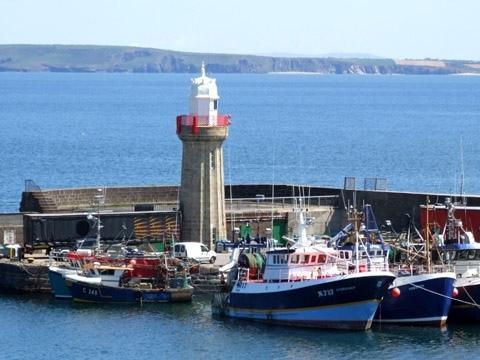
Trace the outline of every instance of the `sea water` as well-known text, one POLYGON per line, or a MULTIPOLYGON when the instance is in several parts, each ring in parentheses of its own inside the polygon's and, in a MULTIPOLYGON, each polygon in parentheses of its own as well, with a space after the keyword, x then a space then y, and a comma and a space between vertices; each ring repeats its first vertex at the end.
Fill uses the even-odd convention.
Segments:
MULTIPOLYGON (((452 76, 312 76, 290 75, 231 75, 217 74, 221 112, 233 115, 229 137, 225 144, 225 177, 227 183, 300 183, 341 187, 344 176, 386 178, 389 189, 414 191, 459 192, 463 162, 464 188, 467 193, 480 194, 480 78, 452 76)), ((32 179, 44 188, 124 185, 179 184, 181 145, 175 134, 175 116, 187 111, 190 74, 112 74, 0 73, 0 212, 17 211, 25 179, 32 179)), ((212 318, 209 296, 194 296, 192 304, 165 304, 142 306, 97 306, 55 301, 50 296, 20 296, 0 294, 0 359, 40 360, 45 359, 237 359, 254 358, 319 359, 360 359, 477 358, 480 350, 480 326, 450 326, 446 329, 385 327, 362 332, 313 330, 263 325, 240 320, 212 318)))
POLYGON ((55 301, 51 297, 0 295, 0 309, 2 348, 0 352, 0 358, 9 360, 92 359, 112 360, 125 359, 342 359, 477 359, 480 348, 480 326, 450 326, 444 329, 424 327, 375 327, 368 331, 342 331, 306 329, 268 325, 242 320, 216 318, 211 316, 209 296, 194 296, 192 304, 152 304, 141 306, 118 305, 108 306, 77 304, 66 301, 55 301))
MULTIPOLYGON (((386 178, 389 190, 457 193, 463 188, 466 193, 480 194, 480 77, 470 76, 344 76, 215 74, 220 93, 219 112, 232 115, 232 123, 225 146, 225 183, 297 183, 328 186, 342 186, 344 176, 355 176, 360 188, 364 178, 386 178)), ((25 179, 33 179, 41 188, 60 188, 94 186, 178 184, 180 177, 181 144, 175 133, 177 115, 187 113, 190 81, 195 74, 76 74, 54 73, 0 73, 0 213, 17 211, 25 179)))

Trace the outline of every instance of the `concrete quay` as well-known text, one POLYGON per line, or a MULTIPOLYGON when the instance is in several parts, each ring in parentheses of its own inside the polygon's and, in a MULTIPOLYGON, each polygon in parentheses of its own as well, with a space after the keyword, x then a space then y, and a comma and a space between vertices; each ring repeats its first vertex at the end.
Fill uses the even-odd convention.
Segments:
POLYGON ((19 260, 0 259, 0 291, 19 293, 49 293, 51 289, 48 276, 48 260, 34 260, 30 262, 27 260, 17 261, 19 260))

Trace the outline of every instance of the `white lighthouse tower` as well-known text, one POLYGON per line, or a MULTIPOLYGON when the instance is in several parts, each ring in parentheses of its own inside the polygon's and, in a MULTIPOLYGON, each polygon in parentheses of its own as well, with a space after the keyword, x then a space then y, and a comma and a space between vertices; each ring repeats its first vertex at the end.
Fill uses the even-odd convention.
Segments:
POLYGON ((215 240, 226 238, 225 202, 224 183, 223 152, 222 145, 228 135, 229 115, 218 115, 218 102, 219 98, 215 79, 206 76, 203 62, 200 77, 192 79, 191 91, 189 101, 189 114, 177 116, 177 134, 183 144, 181 182, 179 201, 182 214, 182 226, 181 235, 182 241, 199 241, 211 248, 215 240))

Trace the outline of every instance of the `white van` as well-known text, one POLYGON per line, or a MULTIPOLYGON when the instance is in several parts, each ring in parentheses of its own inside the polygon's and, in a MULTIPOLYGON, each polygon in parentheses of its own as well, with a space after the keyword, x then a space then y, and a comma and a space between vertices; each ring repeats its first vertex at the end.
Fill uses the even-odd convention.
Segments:
POLYGON ((173 256, 179 258, 191 258, 197 261, 202 262, 209 262, 212 264, 215 262, 217 255, 215 251, 208 250, 208 249, 204 244, 197 242, 182 242, 174 244, 173 256))

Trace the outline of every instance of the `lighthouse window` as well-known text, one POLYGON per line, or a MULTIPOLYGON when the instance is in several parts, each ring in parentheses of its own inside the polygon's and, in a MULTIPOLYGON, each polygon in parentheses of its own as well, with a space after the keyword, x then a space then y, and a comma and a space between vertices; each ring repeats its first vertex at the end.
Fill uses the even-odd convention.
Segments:
POLYGON ((214 100, 213 103, 213 110, 217 110, 218 102, 218 100, 214 100))

